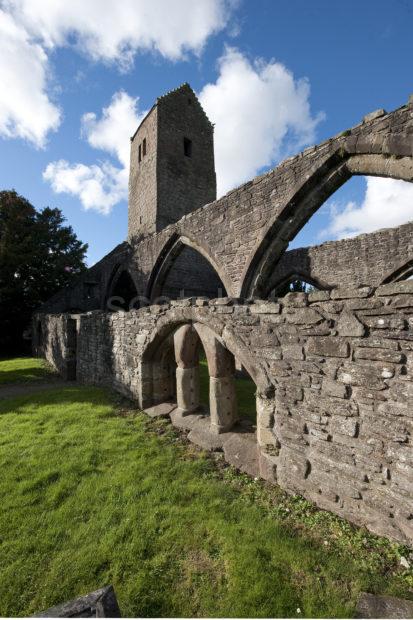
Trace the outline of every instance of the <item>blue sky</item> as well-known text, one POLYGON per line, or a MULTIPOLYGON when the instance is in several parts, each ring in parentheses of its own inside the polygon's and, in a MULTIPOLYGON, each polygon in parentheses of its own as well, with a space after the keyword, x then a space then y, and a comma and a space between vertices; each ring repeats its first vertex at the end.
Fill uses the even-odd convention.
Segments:
MULTIPOLYGON (((365 113, 382 107, 389 111, 406 103, 413 90, 413 0, 236 0, 71 0, 0 0, 0 71, 5 78, 0 93, 0 188, 14 188, 37 207, 58 206, 81 239, 89 244, 90 265, 126 238, 127 208, 126 198, 128 135, 156 97, 186 81, 192 85, 216 126, 216 160, 221 193, 278 163, 281 159, 358 123, 365 113)), ((293 248, 400 223, 412 218, 413 186, 398 181, 352 179, 337 192, 290 244, 293 248), (398 209, 388 209, 396 200, 398 209)))

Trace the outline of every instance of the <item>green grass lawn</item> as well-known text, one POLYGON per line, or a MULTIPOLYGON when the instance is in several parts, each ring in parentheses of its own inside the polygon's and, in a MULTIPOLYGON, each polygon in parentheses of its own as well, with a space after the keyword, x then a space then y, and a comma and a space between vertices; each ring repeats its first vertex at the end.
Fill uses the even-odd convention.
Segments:
POLYGON ((7 360, 0 360, 0 385, 5 384, 28 382, 48 379, 51 379, 56 376, 51 369, 43 359, 23 357, 7 360))
POLYGON ((151 420, 101 388, 71 387, 0 401, 0 616, 29 615, 112 582, 124 616, 156 616, 345 617, 351 615, 360 590, 406 595, 413 584, 411 573, 401 572, 399 558, 404 549, 358 529, 296 497, 289 497, 277 488, 248 478, 189 444, 166 420, 151 420))
MULTIPOLYGON (((256 387, 254 383, 250 378, 235 378, 235 384, 237 399, 238 413, 241 418, 246 418, 256 425, 256 387)), ((205 358, 200 358, 200 402, 207 407, 209 407, 209 375, 207 362, 205 358)))

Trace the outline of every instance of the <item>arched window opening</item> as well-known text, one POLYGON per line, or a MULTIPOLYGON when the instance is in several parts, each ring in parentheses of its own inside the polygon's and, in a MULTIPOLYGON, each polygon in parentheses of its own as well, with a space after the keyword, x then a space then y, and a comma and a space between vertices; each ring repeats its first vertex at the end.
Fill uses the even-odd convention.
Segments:
POLYGON ((277 298, 282 297, 291 292, 303 292, 308 293, 320 290, 316 285, 305 280, 299 277, 293 277, 281 283, 270 292, 269 297, 272 300, 277 298))
MULTIPOLYGON (((267 246, 253 275, 248 276, 244 288, 253 287, 243 293, 267 298, 299 290, 307 292, 320 281, 322 290, 345 286, 380 285, 386 275, 383 271, 383 247, 386 253, 386 267, 396 269, 403 259, 408 260, 413 216, 413 183, 397 179, 347 173, 344 183, 342 177, 330 183, 329 178, 304 192, 292 212, 290 232, 284 232, 286 239, 290 233, 288 248, 280 256, 280 239, 274 227, 272 240, 267 239, 267 246), (300 277, 294 282, 285 280, 286 275, 293 272, 300 274, 308 274, 308 279, 300 277), (276 291, 281 281, 284 288, 276 291)), ((405 278, 412 276, 410 271, 399 276, 405 278)))
POLYGON ((403 180, 373 176, 361 175, 352 177, 333 193, 307 222, 290 242, 288 249, 307 247, 330 241, 335 241, 402 225, 413 220, 413 183, 403 180))
POLYGON ((389 274, 383 279, 382 284, 386 284, 395 282, 399 282, 413 279, 413 259, 411 259, 389 274))
POLYGON ((128 311, 136 307, 137 297, 138 295, 136 287, 131 276, 125 269, 115 280, 108 300, 108 309, 112 311, 117 311, 121 310, 128 311))
POLYGON ((197 323, 183 325, 173 328, 160 343, 152 343, 153 355, 144 354, 145 366, 144 372, 151 374, 151 390, 148 391, 149 382, 145 382, 145 393, 142 397, 143 408, 150 407, 164 403, 175 403, 174 415, 179 417, 181 427, 192 429, 194 424, 193 415, 203 420, 204 431, 206 426, 209 432, 216 435, 232 430, 240 432, 250 431, 255 432, 256 425, 255 384, 244 368, 238 363, 239 371, 236 371, 235 357, 216 337, 207 326, 197 323))
POLYGON ((163 299, 175 299, 193 297, 201 297, 214 298, 226 296, 227 291, 219 275, 209 261, 197 250, 183 243, 178 243, 172 250, 161 267, 149 295, 152 300, 163 299))

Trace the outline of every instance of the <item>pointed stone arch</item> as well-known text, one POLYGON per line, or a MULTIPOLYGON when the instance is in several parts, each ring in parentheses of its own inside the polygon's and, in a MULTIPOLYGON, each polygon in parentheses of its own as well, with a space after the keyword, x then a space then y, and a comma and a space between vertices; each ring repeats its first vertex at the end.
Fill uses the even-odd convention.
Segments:
MULTIPOLYGON (((332 194, 354 175, 379 176, 413 182, 413 156, 402 156, 412 150, 407 136, 400 136, 398 144, 378 144, 379 140, 384 140, 382 136, 377 137, 375 145, 373 136, 369 151, 357 153, 353 143, 338 149, 307 176, 302 184, 294 189, 291 196, 282 207, 278 209, 244 271, 242 278, 241 297, 263 296, 263 291, 267 285, 270 271, 287 248, 289 243, 312 216, 332 194)), ((363 148, 362 142, 359 150, 363 148)))
POLYGON ((118 264, 113 270, 109 280, 105 297, 105 310, 129 310, 138 303, 138 288, 130 271, 124 264, 118 264))
MULTIPOLYGON (((186 261, 189 269, 197 255, 203 266, 206 277, 209 273, 209 283, 205 280, 205 291, 200 290, 195 291, 198 296, 203 295, 211 297, 215 297, 219 296, 218 289, 222 289, 222 297, 231 294, 231 283, 224 271, 218 264, 214 257, 201 244, 190 239, 184 235, 174 233, 169 239, 161 251, 156 261, 149 278, 146 294, 147 298, 152 301, 163 296, 166 281, 175 263, 184 251, 189 251, 192 255, 193 261, 189 255, 186 261), (210 282, 215 278, 212 287, 210 282)), ((185 289, 185 282, 182 280, 182 289, 185 289)), ((164 295, 173 298, 173 295, 164 295)))
POLYGON ((397 269, 386 275, 381 284, 386 284, 394 282, 397 282, 411 278, 413 275, 413 258, 412 258, 400 265, 397 269))

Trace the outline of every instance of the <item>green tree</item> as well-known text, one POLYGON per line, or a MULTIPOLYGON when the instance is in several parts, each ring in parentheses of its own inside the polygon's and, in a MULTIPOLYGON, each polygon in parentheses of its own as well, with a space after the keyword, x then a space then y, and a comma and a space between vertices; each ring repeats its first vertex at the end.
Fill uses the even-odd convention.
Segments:
POLYGON ((0 191, 0 355, 20 352, 24 345, 23 332, 30 323, 31 314, 43 302, 61 288, 72 283, 86 267, 84 263, 87 245, 78 240, 72 228, 64 225, 65 220, 60 210, 48 208, 38 211, 23 197, 12 191, 0 191))

